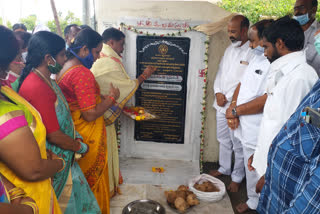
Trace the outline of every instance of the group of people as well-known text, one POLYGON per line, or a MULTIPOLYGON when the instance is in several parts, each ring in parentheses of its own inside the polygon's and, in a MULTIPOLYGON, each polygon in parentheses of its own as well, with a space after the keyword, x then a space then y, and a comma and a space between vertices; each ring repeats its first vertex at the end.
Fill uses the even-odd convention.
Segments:
POLYGON ((212 176, 231 175, 231 182, 227 189, 232 192, 237 192, 241 182, 246 176, 246 183, 248 200, 236 206, 238 212, 243 213, 249 210, 256 210, 260 213, 319 213, 320 181, 320 151, 319 140, 320 128, 305 121, 306 107, 320 109, 320 84, 318 80, 320 73, 320 24, 315 20, 318 4, 317 0, 296 0, 294 7, 294 18, 287 16, 274 20, 270 19, 260 21, 250 26, 247 18, 241 15, 234 16, 228 24, 228 33, 232 43, 226 50, 219 67, 214 84, 215 101, 213 106, 217 111, 216 115, 217 123, 217 138, 220 144, 219 155, 219 168, 210 172, 212 176), (232 170, 232 154, 234 154, 234 165, 232 170))
POLYGON ((123 182, 119 167, 118 148, 114 123, 119 116, 127 101, 133 96, 139 85, 155 71, 156 67, 148 66, 137 79, 130 79, 126 73, 122 63, 121 56, 124 48, 125 36, 122 32, 114 28, 107 28, 102 35, 91 29, 87 28, 82 29, 74 24, 66 27, 64 32, 65 40, 54 33, 44 30, 31 34, 25 31, 22 25, 14 25, 14 32, 4 26, 0 26, 0 81, 1 85, 0 102, 0 211, 6 213, 38 213, 42 214, 77 213, 110 213, 110 198, 121 192, 119 186, 123 182))

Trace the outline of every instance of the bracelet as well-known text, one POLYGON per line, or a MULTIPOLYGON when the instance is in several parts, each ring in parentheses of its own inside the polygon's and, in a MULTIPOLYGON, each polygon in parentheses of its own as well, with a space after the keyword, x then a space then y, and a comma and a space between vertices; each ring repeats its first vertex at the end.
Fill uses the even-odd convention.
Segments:
POLYGON ((80 143, 80 149, 76 152, 80 154, 81 154, 85 153, 88 149, 88 145, 82 142, 78 142, 80 143))
POLYGON ((14 188, 9 191, 8 191, 10 198, 10 200, 12 200, 23 197, 26 197, 26 194, 23 189, 19 187, 16 187, 14 188))
POLYGON ((110 96, 107 97, 110 98, 112 100, 113 104, 117 102, 116 101, 114 97, 110 96))
POLYGON ((21 203, 21 204, 28 206, 32 208, 34 214, 39 214, 39 209, 36 203, 32 202, 28 202, 30 201, 21 203))
POLYGON ((66 164, 65 160, 59 157, 59 158, 56 159, 61 159, 63 162, 63 168, 58 171, 57 173, 59 173, 65 169, 66 164))
POLYGON ((231 104, 234 103, 236 103, 236 101, 232 101, 231 104))

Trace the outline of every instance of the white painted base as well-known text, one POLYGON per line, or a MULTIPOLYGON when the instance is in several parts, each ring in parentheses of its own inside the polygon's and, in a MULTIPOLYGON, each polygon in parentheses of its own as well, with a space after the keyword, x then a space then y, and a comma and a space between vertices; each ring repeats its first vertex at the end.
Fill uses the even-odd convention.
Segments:
POLYGON ((188 161, 174 160, 152 159, 128 158, 120 157, 120 167, 122 175, 124 179, 124 183, 135 184, 142 184, 165 185, 176 185, 187 184, 190 179, 200 174, 199 165, 198 161, 188 161), (156 173, 152 172, 152 167, 163 167, 165 171, 162 173, 156 173))

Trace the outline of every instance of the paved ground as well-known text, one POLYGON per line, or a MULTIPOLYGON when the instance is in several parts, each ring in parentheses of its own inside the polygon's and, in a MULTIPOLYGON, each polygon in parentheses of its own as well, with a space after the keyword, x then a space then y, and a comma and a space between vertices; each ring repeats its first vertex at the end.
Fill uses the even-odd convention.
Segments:
MULTIPOLYGON (((245 178, 244 180, 240 186, 239 192, 235 193, 232 193, 228 192, 229 197, 231 201, 233 209, 235 214, 238 214, 235 209, 235 206, 242 202, 244 202, 247 200, 246 183, 245 178)), ((204 171, 204 173, 208 173, 210 170, 214 170, 218 169, 218 164, 216 163, 204 163, 203 167, 204 171)), ((220 179, 224 182, 227 187, 231 181, 231 180, 230 176, 222 176, 218 178, 220 179)), ((257 212, 253 211, 249 211, 251 212, 246 212, 246 214, 257 214, 257 212)))

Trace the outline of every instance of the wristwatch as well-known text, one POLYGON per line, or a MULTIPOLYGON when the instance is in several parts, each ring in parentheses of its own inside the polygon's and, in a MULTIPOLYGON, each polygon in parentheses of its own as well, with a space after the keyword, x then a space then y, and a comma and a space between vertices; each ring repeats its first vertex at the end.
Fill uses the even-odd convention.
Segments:
POLYGON ((236 108, 235 106, 232 110, 232 115, 236 117, 238 116, 237 113, 236 108))

